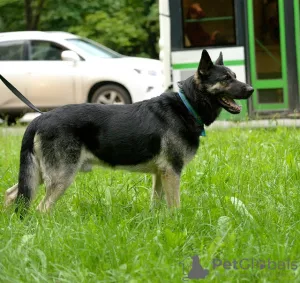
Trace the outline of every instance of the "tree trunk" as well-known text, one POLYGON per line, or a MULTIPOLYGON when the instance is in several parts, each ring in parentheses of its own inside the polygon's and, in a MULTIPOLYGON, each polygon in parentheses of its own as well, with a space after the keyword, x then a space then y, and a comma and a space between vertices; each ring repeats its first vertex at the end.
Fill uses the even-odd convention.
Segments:
POLYGON ((45 0, 39 0, 38 7, 37 7, 35 15, 33 20, 32 27, 33 30, 37 30, 38 29, 39 19, 40 21, 40 16, 42 12, 43 7, 45 2, 45 0))
POLYGON ((34 11, 32 3, 32 0, 24 0, 25 7, 25 11, 26 29, 29 30, 37 30, 43 8, 45 1, 46 0, 39 0, 36 8, 35 11, 34 11))
POLYGON ((31 26, 32 20, 32 11, 31 0, 24 0, 25 8, 25 13, 26 29, 28 30, 32 30, 31 26))

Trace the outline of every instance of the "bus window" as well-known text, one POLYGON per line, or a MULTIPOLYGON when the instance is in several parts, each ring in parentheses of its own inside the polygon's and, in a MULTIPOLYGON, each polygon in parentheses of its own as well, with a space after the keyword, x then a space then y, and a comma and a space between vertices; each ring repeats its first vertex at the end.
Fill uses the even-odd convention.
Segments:
POLYGON ((221 0, 216 3, 216 1, 208 0, 201 0, 197 1, 189 0, 182 0, 182 7, 184 23, 184 47, 224 46, 227 45, 236 45, 235 25, 234 16, 234 0, 221 0))

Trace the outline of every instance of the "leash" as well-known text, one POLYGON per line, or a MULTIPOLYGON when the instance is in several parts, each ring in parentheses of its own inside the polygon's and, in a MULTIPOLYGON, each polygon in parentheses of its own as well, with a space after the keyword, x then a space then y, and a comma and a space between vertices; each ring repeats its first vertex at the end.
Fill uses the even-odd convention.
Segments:
POLYGON ((6 86, 9 89, 23 102, 29 107, 33 110, 40 113, 41 114, 43 114, 43 112, 41 111, 36 107, 23 95, 9 82, 1 75, 0 74, 0 78, 2 81, 6 86))
POLYGON ((189 102, 184 94, 180 89, 178 93, 182 101, 186 107, 195 119, 198 124, 201 128, 200 136, 206 137, 205 127, 204 129, 204 124, 200 117, 189 102))

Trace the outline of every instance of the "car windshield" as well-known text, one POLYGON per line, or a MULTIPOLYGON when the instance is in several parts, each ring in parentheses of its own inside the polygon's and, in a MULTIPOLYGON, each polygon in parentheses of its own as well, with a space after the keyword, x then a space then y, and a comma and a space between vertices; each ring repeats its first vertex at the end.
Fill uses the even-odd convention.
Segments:
POLYGON ((95 56, 103 58, 118 58, 123 57, 122 55, 114 51, 95 42, 91 40, 81 38, 77 38, 75 39, 67 39, 67 40, 75 45, 86 53, 92 56, 95 56))

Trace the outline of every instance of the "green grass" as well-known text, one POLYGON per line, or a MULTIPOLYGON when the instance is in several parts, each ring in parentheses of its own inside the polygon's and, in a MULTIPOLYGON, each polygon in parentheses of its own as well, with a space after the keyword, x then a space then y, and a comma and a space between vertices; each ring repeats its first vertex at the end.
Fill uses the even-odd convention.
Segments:
POLYGON ((75 181, 59 201, 51 214, 42 215, 34 210, 43 194, 42 189, 28 216, 21 222, 11 209, 4 209, 2 205, 3 193, 17 181, 21 135, 0 134, 0 282, 181 282, 184 275, 180 262, 184 262, 184 273, 188 273, 191 267, 190 256, 199 255, 202 266, 209 270, 209 276, 200 282, 300 282, 300 187, 300 131, 296 129, 277 128, 273 130, 243 130, 239 129, 219 130, 207 130, 207 137, 202 139, 200 148, 196 157, 184 170, 181 183, 182 208, 170 213, 164 206, 156 211, 149 211, 150 199, 151 175, 113 171, 96 168, 91 173, 79 173, 75 181), (298 267, 295 271, 282 262, 276 270, 254 267, 247 270, 221 267, 213 268, 212 261, 216 258, 229 261, 247 259, 270 261, 294 261, 298 267))

